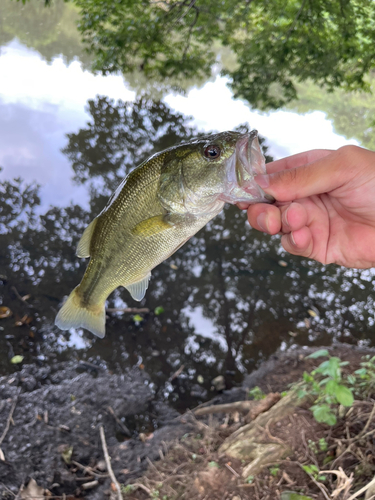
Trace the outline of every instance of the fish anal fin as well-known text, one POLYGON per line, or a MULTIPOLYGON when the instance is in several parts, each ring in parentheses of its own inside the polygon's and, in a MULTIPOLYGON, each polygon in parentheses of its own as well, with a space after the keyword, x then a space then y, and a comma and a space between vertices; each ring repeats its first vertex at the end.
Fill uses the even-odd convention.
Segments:
POLYGON ((151 273, 148 273, 143 279, 137 282, 132 284, 125 287, 129 292, 134 300, 141 301, 144 297, 149 284, 149 281, 151 277, 151 273))
POLYGON ((132 228, 132 233, 137 236, 142 236, 146 237, 151 236, 172 228, 175 224, 169 220, 167 214, 165 215, 158 215, 144 220, 140 222, 132 228))
POLYGON ((98 219, 96 217, 88 226, 84 231, 82 236, 78 244, 76 253, 78 257, 85 258, 89 257, 90 255, 90 245, 94 230, 98 219))

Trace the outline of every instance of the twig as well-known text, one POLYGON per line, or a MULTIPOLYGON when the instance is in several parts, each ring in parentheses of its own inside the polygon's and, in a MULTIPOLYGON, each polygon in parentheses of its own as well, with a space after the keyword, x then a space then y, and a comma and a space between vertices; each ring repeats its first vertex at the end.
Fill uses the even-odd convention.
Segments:
POLYGON ((84 471, 84 472, 89 474, 95 477, 101 478, 105 478, 108 477, 108 474, 100 474, 94 471, 91 467, 82 465, 74 460, 71 460, 71 463, 84 471))
POLYGON ((0 445, 1 445, 7 434, 9 430, 11 421, 12 421, 12 416, 16 406, 20 392, 20 390, 19 389, 15 397, 9 414, 7 420, 5 428, 0 438, 0 445))
POLYGON ((374 483, 375 485, 375 476, 370 483, 369 483, 365 486, 349 497, 347 500, 353 500, 369 489, 374 483))
POLYGON ((375 402, 374 404, 371 413, 368 419, 364 428, 361 433, 360 433, 358 437, 361 436, 366 433, 367 430, 374 416, 375 412, 375 402))
POLYGON ((0 484, 4 487, 7 492, 11 494, 12 494, 15 498, 16 494, 8 488, 5 484, 1 482, 0 484))
POLYGON ((240 478, 240 475, 227 463, 224 464, 225 466, 235 477, 240 478))
POLYGON ((113 416, 117 423, 120 427, 122 431, 126 436, 131 437, 131 433, 129 429, 126 426, 117 416, 111 406, 108 406, 107 409, 108 412, 113 416))
POLYGON ((175 371, 169 379, 169 381, 173 381, 175 379, 179 377, 179 376, 183 371, 185 367, 184 365, 181 365, 177 371, 175 371))
POLYGON ((151 309, 147 308, 108 308, 107 310, 106 308, 106 312, 114 313, 115 312, 134 313, 149 313, 151 309))
POLYGON ((147 487, 140 483, 131 483, 131 486, 134 488, 138 488, 144 490, 151 498, 152 494, 151 490, 147 488, 147 487))
MULTIPOLYGON (((324 487, 320 482, 316 481, 314 477, 304 469, 302 465, 298 462, 297 462, 298 464, 301 468, 310 478, 319 489, 320 489, 324 496, 326 500, 330 500, 330 499, 326 492, 324 487)), ((349 498, 348 500, 350 500, 349 498)))
MULTIPOLYGON (((21 301, 29 308, 34 308, 34 306, 28 303, 19 293, 15 286, 12 286, 11 289, 15 294, 17 298, 21 301)), ((26 295, 25 297, 27 297, 26 295)))
POLYGON ((156 467, 149 458, 150 457, 146 456, 146 460, 151 468, 156 472, 161 479, 163 479, 163 475, 162 474, 156 467))
POLYGON ((114 474, 113 470, 111 466, 110 456, 109 456, 106 442, 105 437, 104 429, 102 425, 101 425, 99 431, 100 429, 100 434, 102 445, 104 455, 107 469, 111 479, 115 486, 117 491, 117 496, 118 500, 122 500, 121 488, 114 474))

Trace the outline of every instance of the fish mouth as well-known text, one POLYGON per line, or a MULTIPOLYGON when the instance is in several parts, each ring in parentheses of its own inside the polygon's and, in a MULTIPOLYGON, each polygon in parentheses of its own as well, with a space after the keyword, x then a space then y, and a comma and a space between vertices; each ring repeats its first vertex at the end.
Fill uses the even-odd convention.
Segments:
POLYGON ((240 188, 251 196, 253 196, 254 202, 259 201, 268 203, 272 203, 276 200, 270 195, 266 194, 258 184, 254 181, 255 175, 266 174, 265 160, 259 143, 257 130, 253 130, 238 140, 236 146, 236 161, 235 168, 237 184, 240 188))

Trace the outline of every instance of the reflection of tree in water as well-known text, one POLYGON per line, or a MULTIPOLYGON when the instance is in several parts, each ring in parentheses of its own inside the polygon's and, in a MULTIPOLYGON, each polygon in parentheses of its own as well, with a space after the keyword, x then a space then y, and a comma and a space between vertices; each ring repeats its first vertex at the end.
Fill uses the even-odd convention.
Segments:
MULTIPOLYGON (((171 397, 179 395, 189 402, 188 395, 182 396, 196 379, 197 374, 203 375, 207 389, 211 379, 219 373, 226 375, 228 384, 240 380, 240 373, 249 371, 278 348, 295 342, 303 345, 329 343, 333 334, 349 333, 357 339, 370 339, 374 296, 370 271, 348 271, 332 266, 325 267, 290 256, 284 258, 289 263, 286 268, 279 266, 279 240, 252 231, 245 221, 245 215, 235 207, 228 207, 167 261, 156 268, 143 305, 152 311, 159 305, 166 310, 159 318, 151 312, 139 326, 134 323, 129 315, 108 317, 106 339, 95 342, 89 334, 91 344, 82 356, 88 358, 100 357, 113 367, 133 364, 141 360, 157 385, 168 392, 171 388, 165 381, 181 364, 185 364, 185 371, 171 397), (309 316, 306 311, 312 307, 318 308, 319 317, 312 319, 311 327, 297 330, 296 325, 309 316), (300 332, 294 339, 287 331, 300 332)), ((41 350, 56 349, 56 340, 63 335, 51 325, 59 302, 78 283, 86 264, 74 255, 77 242, 85 226, 103 208, 108 196, 127 172, 153 153, 197 135, 184 117, 171 111, 166 105, 143 98, 133 103, 114 102, 106 98, 100 97, 88 103, 92 119, 85 128, 71 135, 64 151, 71 159, 77 181, 86 185, 92 194, 90 215, 78 206, 51 209, 44 215, 36 217, 33 211, 39 202, 35 186, 25 186, 19 181, 2 185, 0 206, 1 226, 3 242, 0 249, 0 263, 8 278, 3 300, 13 300, 12 308, 21 315, 25 306, 12 295, 11 286, 15 285, 21 295, 31 293, 37 331, 35 338, 25 343, 33 355, 41 350), (47 347, 42 347, 37 341, 42 333, 47 347)), ((110 297, 109 306, 138 306, 125 290, 119 289, 110 297)), ((8 319, 7 328, 16 339, 10 341, 15 349, 26 330, 11 328, 12 322, 8 319)), ((0 347, 3 367, 8 353, 8 347, 6 343, 0 347)))
POLYGON ((71 3, 59 1, 51 3, 47 9, 42 1, 27 2, 23 5, 18 2, 0 0, 0 45, 4 45, 16 38, 25 45, 36 50, 49 62, 56 56, 62 54, 68 64, 78 57, 85 67, 89 67, 90 59, 83 46, 76 25, 79 17, 77 8, 71 3))

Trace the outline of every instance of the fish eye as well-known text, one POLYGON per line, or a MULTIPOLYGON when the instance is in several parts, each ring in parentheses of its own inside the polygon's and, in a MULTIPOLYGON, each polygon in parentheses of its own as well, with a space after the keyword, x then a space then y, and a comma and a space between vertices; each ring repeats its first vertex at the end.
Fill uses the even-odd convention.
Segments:
POLYGON ((205 157, 211 159, 216 159, 220 156, 221 152, 221 150, 219 146, 215 145, 210 145, 205 148, 204 153, 205 157))

